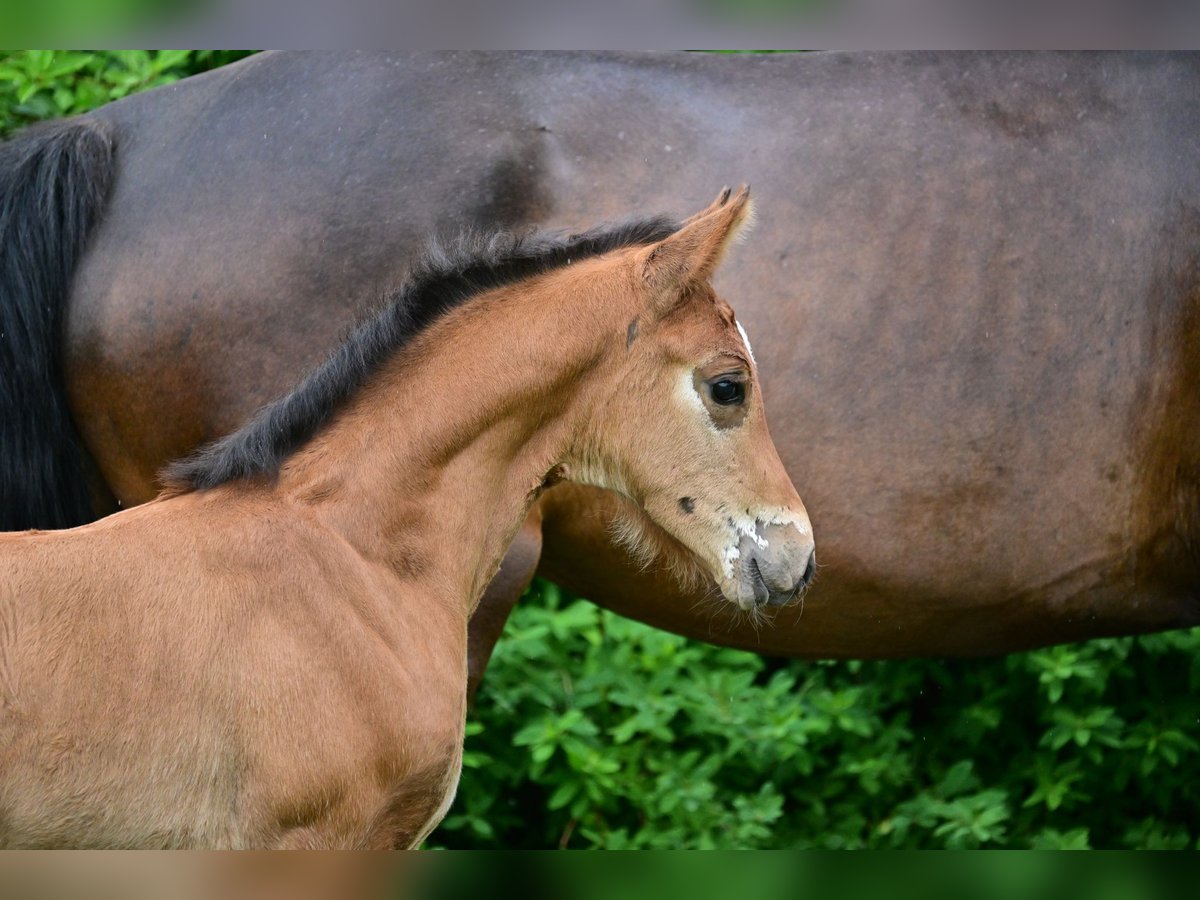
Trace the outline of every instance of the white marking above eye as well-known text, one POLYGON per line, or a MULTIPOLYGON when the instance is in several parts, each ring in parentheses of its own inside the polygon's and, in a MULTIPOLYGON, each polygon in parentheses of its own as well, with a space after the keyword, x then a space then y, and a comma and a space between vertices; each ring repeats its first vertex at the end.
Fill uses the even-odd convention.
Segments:
POLYGON ((742 338, 752 363, 756 364, 756 362, 750 343, 748 336, 741 323, 735 319, 735 324, 742 338))
POLYGON ((690 370, 684 369, 680 372, 678 384, 678 391, 685 405, 692 408, 708 417, 707 410, 695 386, 693 375, 690 370))

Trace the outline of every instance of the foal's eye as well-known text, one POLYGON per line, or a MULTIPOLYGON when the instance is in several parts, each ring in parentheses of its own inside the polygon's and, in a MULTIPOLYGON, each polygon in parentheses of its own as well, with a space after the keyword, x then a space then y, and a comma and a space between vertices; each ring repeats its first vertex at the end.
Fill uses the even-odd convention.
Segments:
POLYGON ((727 379, 722 379, 711 384, 711 393, 714 401, 722 406, 739 405, 744 401, 745 393, 744 383, 727 379))

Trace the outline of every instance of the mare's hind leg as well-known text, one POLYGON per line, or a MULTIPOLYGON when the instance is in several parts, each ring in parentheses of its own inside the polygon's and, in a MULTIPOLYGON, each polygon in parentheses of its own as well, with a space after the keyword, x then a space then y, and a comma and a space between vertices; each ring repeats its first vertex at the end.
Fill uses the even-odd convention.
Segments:
POLYGON ((473 699, 496 643, 514 606, 531 581, 540 558, 542 543, 540 508, 534 506, 508 551, 499 570, 489 585, 468 624, 468 700, 473 699))

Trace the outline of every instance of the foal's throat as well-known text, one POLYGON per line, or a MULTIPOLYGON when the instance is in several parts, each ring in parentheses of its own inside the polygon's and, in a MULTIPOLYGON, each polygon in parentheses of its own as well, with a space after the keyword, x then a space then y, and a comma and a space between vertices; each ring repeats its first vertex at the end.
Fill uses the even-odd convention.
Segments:
POLYGON ((589 414, 604 356, 620 330, 616 314, 610 324, 593 315, 585 329, 564 288, 546 284, 541 291, 521 291, 520 285, 489 292, 441 319, 399 351, 356 395, 323 432, 286 464, 280 475, 280 490, 309 506, 363 556, 387 563, 404 579, 418 581, 473 610, 546 479, 567 456, 589 414))

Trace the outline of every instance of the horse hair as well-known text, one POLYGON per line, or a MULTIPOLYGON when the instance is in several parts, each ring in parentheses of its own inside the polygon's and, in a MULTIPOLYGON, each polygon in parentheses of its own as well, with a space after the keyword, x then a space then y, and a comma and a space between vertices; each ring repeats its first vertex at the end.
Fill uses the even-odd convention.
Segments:
POLYGON ((621 248, 646 245, 665 238, 680 228, 678 222, 659 216, 603 226, 573 236, 540 231, 519 235, 502 232, 490 235, 468 234, 446 245, 433 244, 414 265, 406 281, 390 295, 380 310, 357 326, 337 349, 286 395, 260 409, 244 427, 169 465, 163 472, 163 481, 172 491, 203 490, 240 479, 275 478, 283 462, 321 430, 354 393, 395 352, 445 314, 484 292, 563 267, 574 260, 596 256, 621 248))
POLYGON ((107 200, 114 177, 114 138, 109 128, 99 121, 71 120, 33 128, 0 146, 0 530, 66 528, 95 519, 84 473, 80 441, 69 412, 59 363, 65 306, 73 272, 107 200))

